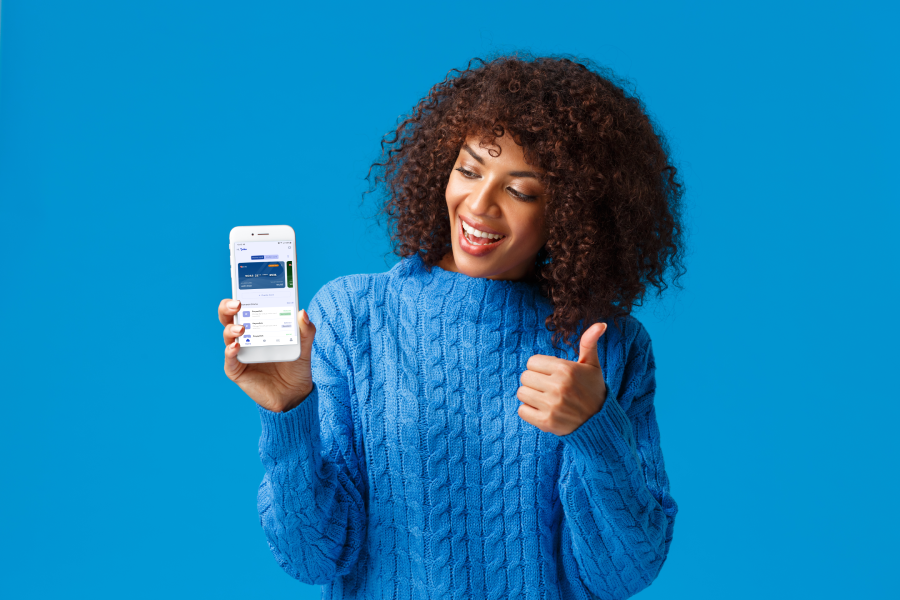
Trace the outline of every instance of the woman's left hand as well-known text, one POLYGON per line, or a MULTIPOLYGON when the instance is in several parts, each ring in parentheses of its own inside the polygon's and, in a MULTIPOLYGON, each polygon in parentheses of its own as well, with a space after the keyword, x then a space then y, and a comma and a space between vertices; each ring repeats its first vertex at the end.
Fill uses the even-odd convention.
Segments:
POLYGON ((574 362, 547 355, 533 355, 526 364, 527 369, 520 377, 521 386, 517 392, 517 398, 523 403, 518 410, 518 415, 525 421, 535 426, 542 431, 561 436, 571 433, 601 409, 606 399, 606 386, 598 358, 597 342, 607 328, 606 323, 595 323, 582 334, 578 361, 574 362))

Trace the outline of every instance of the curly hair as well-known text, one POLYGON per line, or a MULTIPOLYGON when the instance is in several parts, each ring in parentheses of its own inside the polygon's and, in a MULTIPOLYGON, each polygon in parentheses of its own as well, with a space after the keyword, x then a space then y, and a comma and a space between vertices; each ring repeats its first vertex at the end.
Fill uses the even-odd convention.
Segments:
POLYGON ((561 340, 574 349, 583 330, 598 320, 614 321, 642 304, 649 285, 662 295, 673 272, 675 286, 684 272, 683 224, 681 217, 684 188, 671 161, 667 142, 635 93, 625 93, 626 84, 609 70, 583 59, 519 55, 471 60, 465 70, 453 69, 381 141, 381 158, 370 166, 367 181, 385 188, 385 200, 378 214, 389 219, 392 253, 404 258, 419 253, 429 270, 451 251, 451 225, 445 198, 446 186, 461 147, 467 137, 480 136, 480 146, 496 157, 501 150, 493 141, 508 131, 524 151, 525 161, 540 168, 540 179, 547 193, 546 216, 549 239, 537 255, 529 277, 555 309, 545 322, 555 348, 561 340))

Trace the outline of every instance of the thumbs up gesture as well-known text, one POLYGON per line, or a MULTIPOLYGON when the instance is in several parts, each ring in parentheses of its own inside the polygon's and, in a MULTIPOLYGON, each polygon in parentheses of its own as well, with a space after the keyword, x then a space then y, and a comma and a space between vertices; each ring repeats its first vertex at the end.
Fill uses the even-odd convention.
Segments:
POLYGON ((583 333, 580 342, 579 360, 574 362, 547 355, 533 355, 526 364, 526 369, 520 377, 521 386, 517 390, 517 397, 522 403, 518 410, 519 417, 541 430, 561 436, 571 433, 601 409, 606 399, 606 386, 598 358, 597 343, 606 330, 607 324, 595 323, 583 333))

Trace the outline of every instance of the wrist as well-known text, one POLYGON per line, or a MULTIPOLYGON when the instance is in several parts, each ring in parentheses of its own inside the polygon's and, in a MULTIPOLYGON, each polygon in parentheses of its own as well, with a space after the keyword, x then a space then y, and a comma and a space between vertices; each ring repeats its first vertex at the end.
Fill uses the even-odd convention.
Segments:
POLYGON ((280 410, 276 410, 275 412, 280 412, 284 413, 289 411, 295 408, 307 399, 312 390, 311 389, 304 394, 290 400, 281 406, 280 410))
POLYGON ((287 404, 286 404, 279 409, 273 412, 285 413, 297 407, 302 403, 303 399, 300 399, 287 404))

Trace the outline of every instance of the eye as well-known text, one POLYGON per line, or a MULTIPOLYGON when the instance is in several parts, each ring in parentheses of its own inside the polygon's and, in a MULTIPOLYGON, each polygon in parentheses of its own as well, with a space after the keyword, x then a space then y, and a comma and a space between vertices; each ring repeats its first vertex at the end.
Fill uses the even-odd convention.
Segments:
POLYGON ((511 195, 517 198, 526 202, 532 202, 536 200, 538 196, 527 195, 520 192, 509 186, 507 189, 511 195))
POLYGON ((474 178, 478 178, 476 174, 468 170, 463 167, 460 167, 455 169, 455 170, 460 172, 463 176, 470 179, 474 178))

